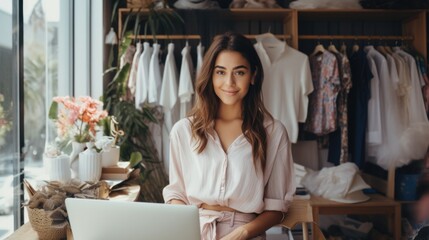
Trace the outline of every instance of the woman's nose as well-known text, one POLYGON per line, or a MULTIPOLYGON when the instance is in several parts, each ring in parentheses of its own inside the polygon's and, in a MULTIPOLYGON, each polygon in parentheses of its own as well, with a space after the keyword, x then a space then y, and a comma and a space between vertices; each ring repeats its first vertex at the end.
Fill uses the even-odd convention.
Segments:
POLYGON ((226 76, 225 83, 230 86, 234 86, 235 84, 235 79, 233 73, 232 73, 230 74, 229 74, 226 76))

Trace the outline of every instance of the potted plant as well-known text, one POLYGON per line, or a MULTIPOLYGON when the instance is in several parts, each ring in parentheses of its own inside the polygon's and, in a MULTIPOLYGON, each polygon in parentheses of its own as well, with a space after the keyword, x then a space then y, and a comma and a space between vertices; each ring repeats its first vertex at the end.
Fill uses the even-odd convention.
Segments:
POLYGON ((55 122, 57 127, 58 137, 63 141, 72 141, 72 151, 70 155, 70 164, 72 171, 72 177, 78 177, 79 161, 78 163, 79 155, 86 147, 86 143, 95 141, 96 132, 99 130, 98 125, 103 118, 107 117, 107 111, 101 109, 103 104, 104 103, 87 96, 77 97, 77 98, 67 96, 63 97, 54 97, 49 112, 49 118, 55 122))
POLYGON ((65 204, 65 199, 70 197, 75 198, 107 199, 110 191, 108 185, 105 181, 101 181, 95 184, 91 184, 74 179, 67 182, 49 181, 40 189, 36 190, 24 179, 24 185, 30 196, 29 201, 24 205, 27 209, 30 222, 32 227, 37 233, 40 240, 48 240, 65 239, 69 230, 69 225, 67 211, 65 204))
MULTIPOLYGON (((132 97, 127 92, 127 81, 130 74, 130 64, 126 63, 120 68, 118 63, 113 62, 113 67, 107 69, 104 73, 108 76, 113 76, 109 81, 105 89, 103 97, 104 105, 109 114, 117 119, 119 129, 124 130, 124 135, 118 137, 118 145, 120 145, 120 153, 121 159, 130 159, 130 165, 134 170, 132 176, 138 178, 129 181, 140 185, 140 194, 136 201, 159 202, 163 202, 162 190, 168 182, 168 177, 163 162, 159 157, 153 142, 149 128, 149 124, 153 123, 158 124, 162 117, 162 113, 159 107, 147 105, 143 105, 140 109, 136 108, 132 97)), ((149 31, 155 42, 157 33, 161 30, 172 33, 177 23, 183 23, 183 20, 174 10, 167 7, 164 1, 162 1, 164 7, 160 7, 153 2, 149 5, 147 18, 144 22, 144 32, 145 36, 149 31)), ((118 51, 117 57, 125 53, 127 48, 132 44, 132 40, 129 36, 133 32, 136 37, 139 34, 141 25, 143 22, 140 18, 142 7, 139 10, 128 15, 124 24, 124 31, 120 35, 120 46, 116 49, 112 49, 118 51), (127 25, 131 17, 135 18, 133 31, 127 31, 127 25)), ((111 24, 113 25, 119 1, 116 1, 113 7, 111 24)), ((104 121, 104 130, 106 135, 111 131, 108 123, 104 121)))

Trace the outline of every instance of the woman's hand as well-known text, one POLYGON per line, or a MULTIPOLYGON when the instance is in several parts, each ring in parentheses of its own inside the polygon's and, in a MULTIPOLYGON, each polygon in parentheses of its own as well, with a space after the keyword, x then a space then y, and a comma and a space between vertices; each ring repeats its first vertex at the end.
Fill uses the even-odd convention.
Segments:
POLYGON ((242 226, 239 227, 235 229, 230 233, 222 238, 220 239, 223 240, 246 240, 248 235, 248 233, 246 229, 242 226))

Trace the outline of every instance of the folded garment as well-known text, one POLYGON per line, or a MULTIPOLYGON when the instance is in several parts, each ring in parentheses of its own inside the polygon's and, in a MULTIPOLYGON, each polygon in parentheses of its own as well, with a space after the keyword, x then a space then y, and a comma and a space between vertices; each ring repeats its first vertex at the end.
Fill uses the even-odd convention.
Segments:
POLYGON ((188 0, 179 0, 174 3, 174 7, 180 9, 218 9, 220 8, 218 3, 217 1, 205 0, 194 1, 188 0))
POLYGON ((364 181, 358 173, 358 167, 353 163, 348 162, 335 167, 326 167, 319 171, 310 171, 301 179, 301 184, 309 190, 314 195, 323 197, 334 201, 346 203, 354 203, 366 201, 370 198, 362 192, 363 189, 370 188, 364 181))
POLYGON ((289 5, 290 8, 297 9, 316 9, 320 8, 327 9, 362 9, 362 7, 359 2, 359 0, 296 0, 298 1, 291 2, 289 5))

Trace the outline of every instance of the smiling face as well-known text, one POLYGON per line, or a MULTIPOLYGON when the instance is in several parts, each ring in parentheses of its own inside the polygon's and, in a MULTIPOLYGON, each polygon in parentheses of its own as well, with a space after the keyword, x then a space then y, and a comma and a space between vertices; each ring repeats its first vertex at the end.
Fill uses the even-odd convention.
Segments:
POLYGON ((220 100, 220 104, 224 104, 230 106, 241 106, 242 102, 248 91, 251 84, 253 84, 253 74, 251 70, 249 62, 238 52, 234 51, 224 50, 218 54, 215 62, 213 74, 212 76, 213 86, 215 93, 220 100))

